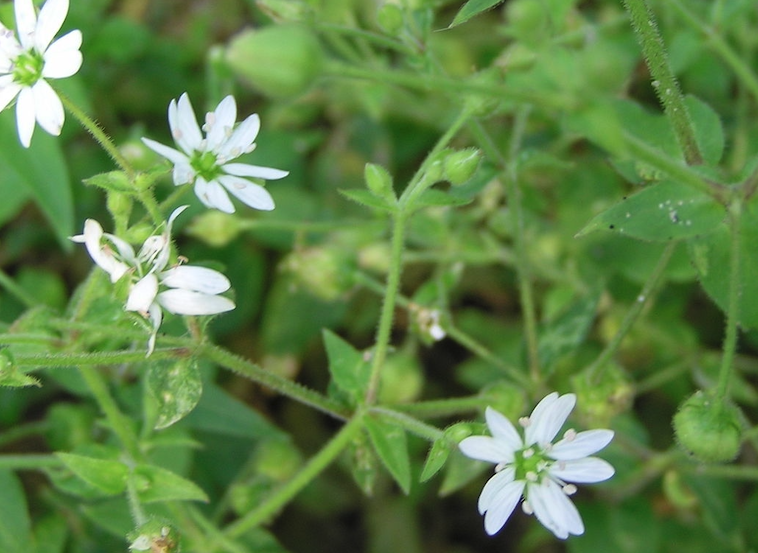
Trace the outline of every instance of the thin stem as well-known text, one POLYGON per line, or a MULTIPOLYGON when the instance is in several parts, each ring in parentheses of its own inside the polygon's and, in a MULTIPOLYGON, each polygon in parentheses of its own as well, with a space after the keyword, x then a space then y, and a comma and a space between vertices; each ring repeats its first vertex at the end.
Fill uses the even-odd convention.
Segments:
POLYGON ((274 373, 269 372, 219 347, 205 343, 200 345, 196 354, 215 363, 244 376, 285 396, 310 406, 335 418, 343 420, 347 418, 347 414, 340 404, 314 391, 299 384, 286 379, 274 373))
POLYGON ((665 248, 654 269, 638 295, 635 302, 626 314, 617 332, 591 365, 586 369, 586 375, 589 381, 597 383, 612 357, 615 355, 623 340, 636 321, 643 309, 647 305, 657 289, 678 243, 670 242, 665 248))
POLYGON ((308 461, 300 472, 265 501, 256 508, 224 529, 224 535, 232 538, 241 536, 249 530, 265 522, 275 515, 281 508, 289 502, 307 485, 332 463, 363 427, 363 416, 359 414, 348 421, 332 439, 314 456, 308 461))
POLYGON ((653 86, 676 135, 679 144, 689 165, 702 164, 702 155, 698 146, 693 126, 678 83, 670 66, 663 41, 653 14, 645 0, 624 0, 624 5, 629 13, 632 25, 640 45, 651 75, 653 79, 653 86))
POLYGON ((738 465, 733 464, 723 465, 688 464, 677 467, 684 472, 693 473, 699 475, 723 478, 733 480, 741 480, 758 481, 758 467, 754 466, 738 465))
POLYGON ((370 376, 365 398, 366 404, 373 404, 377 399, 381 373, 389 346, 390 339, 402 270, 402 253, 404 245, 406 216, 402 213, 397 213, 394 218, 389 274, 388 275, 376 338, 376 345, 373 352, 370 376))
POLYGON ((97 122, 90 117, 67 97, 59 91, 56 91, 60 97, 64 106, 80 123, 84 128, 100 145, 113 160, 127 175, 129 181, 133 183, 135 176, 135 172, 128 161, 120 152, 112 140, 102 129, 97 122))
POLYGON ((94 367, 87 365, 79 365, 79 371, 96 400, 101 409, 104 413, 112 429, 122 443, 128 453, 134 458, 140 458, 139 445, 135 434, 131 425, 131 420, 120 411, 116 403, 110 394, 104 380, 94 367))
POLYGON ((29 294, 2 270, 0 270, 0 284, 6 291, 17 299, 27 308, 32 308, 41 305, 39 301, 29 294))
POLYGON ((405 404, 388 405, 387 407, 395 411, 406 413, 415 417, 428 418, 457 416, 466 413, 476 412, 486 405, 481 396, 477 395, 468 397, 431 400, 405 404))
MULTIPOLYGON (((72 353, 19 354, 14 357, 17 366, 29 366, 33 368, 24 372, 31 372, 37 369, 49 367, 63 368, 76 367, 89 367, 97 365, 112 365, 144 362, 146 358, 145 351, 114 351, 110 352, 72 353)), ((154 351, 150 358, 151 360, 174 359, 180 357, 185 357, 191 353, 187 348, 174 348, 170 349, 159 349, 154 351)))
POLYGON ((0 469, 19 470, 37 470, 61 467, 63 463, 54 455, 24 454, 17 454, 15 455, 0 455, 0 469))
POLYGON ((140 502, 133 477, 128 477, 126 484, 126 490, 127 500, 131 516, 135 526, 139 527, 145 524, 148 520, 140 502))
POLYGON ((739 313, 740 304, 739 300, 741 289, 740 283, 741 269, 741 216, 742 206, 741 199, 736 199, 732 204, 729 211, 731 238, 730 261, 729 296, 727 310, 727 320, 722 359, 715 396, 717 402, 721 403, 728 397, 730 379, 732 373, 738 335, 739 313))
POLYGON ((404 413, 391 409, 383 407, 372 407, 369 412, 377 413, 392 419, 402 427, 408 431, 416 435, 429 441, 434 441, 441 438, 444 434, 442 430, 418 420, 404 413))
POLYGON ((407 55, 415 55, 415 50, 397 40, 375 33, 361 29, 323 22, 318 22, 316 25, 317 30, 324 32, 329 31, 343 34, 357 38, 365 39, 377 45, 391 49, 407 55))
POLYGON ((758 78, 741 56, 737 54, 714 28, 709 26, 700 20, 683 4, 678 0, 667 0, 670 4, 676 8, 686 21, 706 38, 707 42, 716 54, 722 58, 724 62, 728 65, 754 98, 758 102, 758 78))

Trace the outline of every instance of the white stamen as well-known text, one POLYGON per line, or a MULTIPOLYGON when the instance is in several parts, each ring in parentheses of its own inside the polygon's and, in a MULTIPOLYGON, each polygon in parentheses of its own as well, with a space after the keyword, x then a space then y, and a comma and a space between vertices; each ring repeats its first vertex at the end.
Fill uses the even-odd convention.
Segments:
POLYGON ((577 488, 575 485, 571 484, 567 484, 562 487, 562 491, 568 496, 570 496, 576 493, 577 492, 577 488))
POLYGON ((574 440, 575 439, 577 434, 575 430, 573 428, 567 430, 564 435, 564 439, 565 439, 570 442, 574 440))
POLYGON ((524 428, 526 428, 530 426, 531 422, 530 418, 528 417, 520 417, 518 421, 520 425, 524 428))
POLYGON ((524 513, 528 515, 532 515, 534 513, 533 509, 531 505, 528 501, 525 500, 522 504, 522 509, 524 513))

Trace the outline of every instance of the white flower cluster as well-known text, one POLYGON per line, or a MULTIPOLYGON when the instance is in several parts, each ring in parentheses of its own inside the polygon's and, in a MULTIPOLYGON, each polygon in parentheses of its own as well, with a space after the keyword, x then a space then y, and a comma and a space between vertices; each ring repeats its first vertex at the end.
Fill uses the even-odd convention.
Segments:
POLYGON ((492 436, 472 436, 460 441, 459 448, 465 455, 474 459, 495 463, 495 474, 484 486, 478 502, 479 512, 485 516, 484 523, 486 532, 491 535, 499 531, 504 525, 523 495, 524 499, 522 506, 526 514, 534 514, 543 525, 561 539, 584 533, 583 522, 575 506, 568 497, 578 491, 572 483, 594 483, 610 479, 615 472, 612 466, 604 460, 590 456, 608 445, 614 436, 613 431, 604 429, 577 432, 570 428, 557 443, 552 443, 576 404, 575 394, 560 395, 554 391, 540 401, 530 416, 520 419, 519 423, 525 429, 523 438, 510 421, 500 413, 488 407, 485 413, 486 421, 492 436))
POLYGON ((15 99, 17 125, 20 141, 24 147, 29 148, 36 122, 47 132, 56 136, 60 134, 65 118, 62 102, 56 93, 46 80, 70 77, 78 71, 82 63, 81 45, 83 36, 79 30, 72 31, 53 42, 55 36, 61 28, 68 12, 69 0, 47 0, 37 16, 32 0, 14 0, 16 35, 0 23, 0 111, 4 109, 15 99))
POLYGON ((108 273, 113 283, 125 278, 129 278, 129 290, 125 310, 136 312, 151 321, 153 330, 148 343, 148 355, 153 351, 157 333, 163 318, 163 309, 175 314, 188 315, 213 315, 234 309, 235 305, 229 298, 218 295, 230 289, 230 282, 225 276, 214 270, 202 267, 178 264, 167 268, 170 256, 170 241, 171 227, 176 217, 189 206, 182 206, 172 213, 161 234, 148 237, 137 255, 131 245, 116 236, 104 232, 100 224, 91 218, 86 220, 83 234, 70 238, 75 242, 84 243, 90 255, 97 265, 108 273))

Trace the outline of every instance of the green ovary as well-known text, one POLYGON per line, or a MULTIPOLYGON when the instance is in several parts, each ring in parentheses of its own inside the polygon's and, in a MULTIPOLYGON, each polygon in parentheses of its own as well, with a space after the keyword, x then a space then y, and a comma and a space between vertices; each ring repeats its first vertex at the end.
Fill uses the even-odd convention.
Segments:
POLYGON ((515 480, 528 480, 527 475, 531 473, 537 476, 537 482, 539 482, 545 469, 551 463, 545 457, 544 452, 534 446, 515 452, 514 458, 515 476, 515 480), (527 452, 531 452, 531 455, 525 454, 527 452))
POLYGON ((207 182, 209 182, 217 178, 222 172, 217 164, 217 156, 212 152, 195 152, 190 162, 191 167, 195 170, 195 172, 207 182))
POLYGON ((30 50, 22 53, 15 59, 13 73, 14 82, 22 86, 29 87, 34 85, 41 78, 44 65, 44 58, 35 50, 30 50))

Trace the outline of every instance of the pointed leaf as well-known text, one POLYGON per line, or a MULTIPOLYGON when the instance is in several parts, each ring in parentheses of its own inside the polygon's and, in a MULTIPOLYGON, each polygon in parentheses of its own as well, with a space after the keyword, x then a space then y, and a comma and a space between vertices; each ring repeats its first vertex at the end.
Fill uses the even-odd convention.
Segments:
POLYGON ((717 165, 721 159, 724 149, 724 140, 725 142, 723 127, 719 115, 706 103, 694 96, 687 96, 685 99, 685 104, 692 119, 696 140, 705 161, 711 165, 717 165))
POLYGON ((339 191, 344 197, 362 205, 368 207, 383 210, 381 211, 394 212, 395 210, 395 206, 389 203, 384 199, 373 194, 371 191, 362 189, 341 189, 339 191))
POLYGON ((503 0, 469 0, 459 11, 448 28, 452 28, 462 24, 477 15, 492 8, 501 2, 503 0))
POLYGON ((123 493, 126 488, 126 480, 128 473, 128 468, 120 461, 100 459, 93 457, 67 453, 56 453, 57 457, 75 474, 81 479, 104 493, 113 495, 123 493))
POLYGON ((208 498, 205 492, 192 482, 158 466, 143 464, 135 466, 133 476, 140 500, 147 503, 154 502, 179 500, 202 501, 207 502, 208 498))
POLYGON ((666 241, 689 238, 710 233, 721 225, 725 217, 725 209, 710 197, 685 185, 671 182, 662 182, 646 188, 594 217, 576 236, 582 236, 598 230, 608 230, 643 240, 654 241, 666 241))
POLYGON ((29 550, 30 536, 30 522, 25 494, 20 482, 15 474, 8 470, 0 470, 0 550, 4 553, 24 553, 29 550))
POLYGON ((329 371, 338 387, 356 397, 362 396, 368 384, 370 376, 370 367, 361 353, 341 338, 327 329, 323 329, 323 336, 329 362, 329 371))
POLYGON ((159 405, 155 429, 163 429, 175 423, 184 417, 195 408, 202 394, 202 384, 196 360, 187 358, 174 362, 168 361, 152 363, 149 367, 148 374, 148 385, 159 405))
POLYGON ((365 419, 365 425, 375 450, 385 466, 396 481, 404 493, 408 494, 410 490, 411 480, 410 461, 408 453, 405 431, 400 427, 368 415, 365 419))
POLYGON ((594 320, 600 295, 594 294, 588 297, 579 299, 554 320, 545 325, 540 334, 538 349, 540 364, 549 372, 554 368, 555 362, 565 355, 575 350, 584 340, 594 320))
POLYGON ((430 449, 420 476, 419 481, 423 483, 430 479, 443 468, 448 458, 451 451, 450 445, 447 439, 444 437, 434 441, 430 449))

